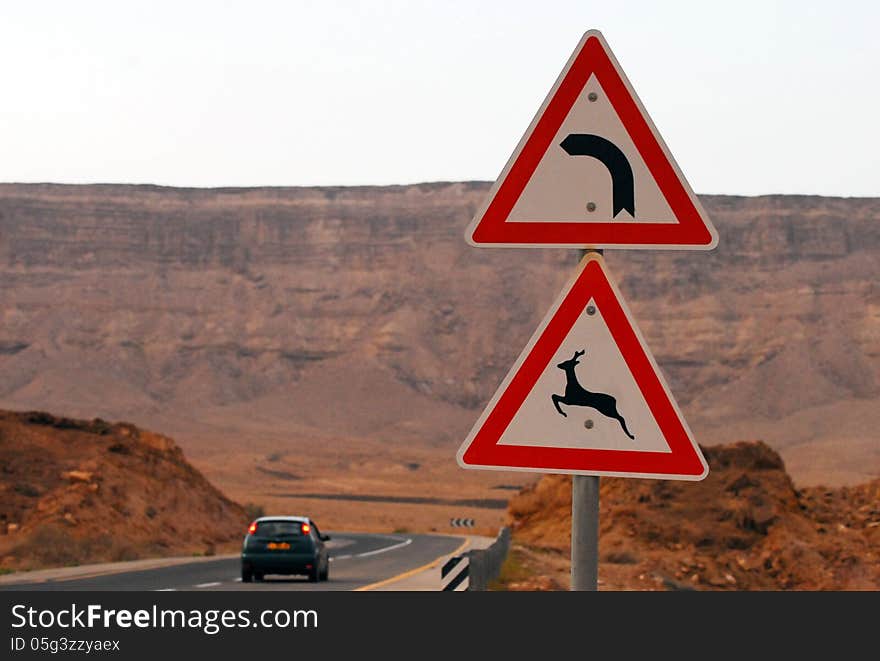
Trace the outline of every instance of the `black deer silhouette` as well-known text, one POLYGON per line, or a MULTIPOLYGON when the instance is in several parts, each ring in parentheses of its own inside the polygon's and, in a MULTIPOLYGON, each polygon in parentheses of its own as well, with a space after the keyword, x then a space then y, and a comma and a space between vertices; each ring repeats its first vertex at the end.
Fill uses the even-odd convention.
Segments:
POLYGON ((582 387, 579 383, 575 371, 575 366, 579 364, 578 357, 585 355, 585 350, 575 352, 573 358, 560 363, 556 366, 565 372, 567 381, 564 396, 553 394, 551 398, 556 409, 562 416, 567 417, 566 413, 560 408, 560 404, 589 407, 594 409, 605 416, 617 420, 628 437, 634 441, 635 437, 628 431, 624 418, 617 411, 616 399, 608 394, 591 392, 582 387))

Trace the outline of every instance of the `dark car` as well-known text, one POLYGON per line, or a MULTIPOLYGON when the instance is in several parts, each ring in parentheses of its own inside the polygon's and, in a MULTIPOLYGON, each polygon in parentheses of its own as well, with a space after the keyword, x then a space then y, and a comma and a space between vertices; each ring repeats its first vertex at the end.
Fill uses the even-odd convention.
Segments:
POLYGON ((322 534, 314 522, 307 517, 291 516, 260 517, 250 525, 242 547, 242 582, 249 582, 253 580, 261 581, 266 574, 306 574, 311 582, 329 579, 329 556, 324 542, 330 539, 329 535, 322 534))

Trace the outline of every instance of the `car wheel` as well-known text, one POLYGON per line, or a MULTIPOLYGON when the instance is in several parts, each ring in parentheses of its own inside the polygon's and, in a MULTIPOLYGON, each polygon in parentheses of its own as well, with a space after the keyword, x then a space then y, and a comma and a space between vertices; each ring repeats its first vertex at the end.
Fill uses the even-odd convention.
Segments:
POLYGON ((328 563, 320 574, 319 579, 322 581, 327 581, 329 578, 329 561, 328 563))
POLYGON ((241 575, 242 582, 249 583, 253 581, 253 574, 252 569, 243 567, 241 575))
POLYGON ((316 565, 313 569, 309 570, 308 577, 309 582, 318 582, 320 577, 318 569, 316 565))

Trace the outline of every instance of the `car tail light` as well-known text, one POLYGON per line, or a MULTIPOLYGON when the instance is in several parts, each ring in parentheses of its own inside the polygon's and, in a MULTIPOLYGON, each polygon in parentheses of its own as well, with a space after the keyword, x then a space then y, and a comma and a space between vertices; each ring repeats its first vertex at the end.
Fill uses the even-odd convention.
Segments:
POLYGON ((310 531, 310 525, 307 523, 303 523, 301 527, 302 533, 307 535, 310 531))
POLYGON ((257 529, 257 523, 256 521, 251 523, 248 529, 248 533, 251 534, 255 534, 257 529))

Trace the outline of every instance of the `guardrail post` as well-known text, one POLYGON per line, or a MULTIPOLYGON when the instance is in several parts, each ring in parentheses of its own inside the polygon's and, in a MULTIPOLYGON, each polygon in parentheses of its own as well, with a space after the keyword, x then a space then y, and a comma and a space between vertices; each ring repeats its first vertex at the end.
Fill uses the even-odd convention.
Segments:
POLYGON ((469 591, 486 591, 490 582, 498 577, 503 563, 509 551, 511 535, 509 527, 504 527, 490 546, 485 549, 478 549, 467 552, 470 562, 469 591))

